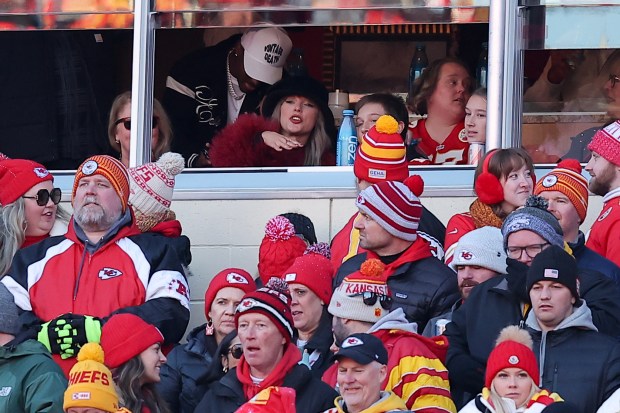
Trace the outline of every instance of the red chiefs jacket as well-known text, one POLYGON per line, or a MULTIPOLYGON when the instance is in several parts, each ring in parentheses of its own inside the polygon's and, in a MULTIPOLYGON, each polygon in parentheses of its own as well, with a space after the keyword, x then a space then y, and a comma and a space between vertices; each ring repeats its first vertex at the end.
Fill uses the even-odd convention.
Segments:
POLYGON ((586 246, 590 248, 599 254, 612 261, 620 267, 620 242, 618 236, 618 232, 620 229, 620 187, 606 194, 603 198, 603 207, 599 216, 592 226, 587 238, 586 246))

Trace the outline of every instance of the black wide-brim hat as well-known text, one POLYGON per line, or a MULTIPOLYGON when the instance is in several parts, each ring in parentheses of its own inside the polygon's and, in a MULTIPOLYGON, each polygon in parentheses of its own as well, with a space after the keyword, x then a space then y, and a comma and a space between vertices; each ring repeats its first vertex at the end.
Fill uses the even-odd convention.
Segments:
POLYGON ((270 87, 266 93, 263 103, 261 114, 266 117, 271 117, 278 102, 283 98, 289 96, 301 96, 312 100, 319 108, 325 121, 326 130, 332 141, 335 142, 337 134, 333 115, 328 105, 329 94, 324 85, 312 77, 306 76, 287 76, 282 79, 270 87))

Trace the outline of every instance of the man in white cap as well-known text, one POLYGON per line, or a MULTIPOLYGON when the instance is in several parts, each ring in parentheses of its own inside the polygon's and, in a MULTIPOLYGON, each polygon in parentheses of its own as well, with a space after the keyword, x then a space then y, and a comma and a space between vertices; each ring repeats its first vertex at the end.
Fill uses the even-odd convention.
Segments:
POLYGON ((188 167, 210 167, 209 145, 214 135, 226 125, 235 121, 240 113, 249 113, 256 112, 266 88, 282 78, 283 67, 292 48, 292 42, 284 30, 270 25, 250 27, 243 35, 235 35, 211 47, 196 51, 184 57, 175 64, 167 78, 164 105, 173 123, 175 134, 173 145, 175 152, 181 153, 186 160, 188 167))

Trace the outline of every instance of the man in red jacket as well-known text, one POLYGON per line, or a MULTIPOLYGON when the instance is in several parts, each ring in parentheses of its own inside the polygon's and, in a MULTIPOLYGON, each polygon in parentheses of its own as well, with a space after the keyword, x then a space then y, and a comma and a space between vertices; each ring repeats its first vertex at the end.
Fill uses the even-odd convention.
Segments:
POLYGON ((77 171, 72 192, 74 215, 64 236, 52 237, 18 252, 7 275, 1 281, 13 295, 16 303, 20 308, 20 332, 25 336, 37 336, 50 350, 67 375, 73 365, 79 348, 87 342, 99 342, 102 323, 114 313, 127 312, 137 315, 160 329, 167 343, 174 343, 181 339, 189 320, 189 290, 177 253, 162 235, 151 233, 141 233, 128 206, 129 186, 126 168, 117 160, 108 156, 97 155, 86 160, 77 171))

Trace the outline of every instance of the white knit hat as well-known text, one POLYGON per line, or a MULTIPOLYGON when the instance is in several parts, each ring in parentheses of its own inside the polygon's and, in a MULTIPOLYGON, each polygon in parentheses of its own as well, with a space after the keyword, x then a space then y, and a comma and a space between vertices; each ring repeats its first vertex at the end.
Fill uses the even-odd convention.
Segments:
POLYGON ((452 262, 449 264, 452 269, 456 271, 456 266, 462 265, 483 267, 502 274, 506 274, 506 255, 503 249, 503 239, 500 229, 493 227, 486 226, 467 233, 460 238, 455 249, 452 262))
POLYGON ((179 153, 167 152, 162 155, 158 161, 128 169, 130 186, 129 203, 133 208, 136 218, 136 223, 142 232, 148 231, 157 224, 170 219, 174 219, 174 214, 170 209, 176 177, 184 168, 184 159, 179 153))

